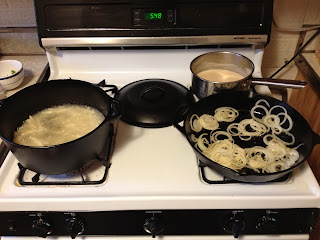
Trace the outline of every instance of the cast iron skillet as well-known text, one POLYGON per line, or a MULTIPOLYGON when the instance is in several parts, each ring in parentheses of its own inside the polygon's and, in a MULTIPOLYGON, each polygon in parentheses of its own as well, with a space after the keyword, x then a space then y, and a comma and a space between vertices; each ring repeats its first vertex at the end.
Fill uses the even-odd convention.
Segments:
MULTIPOLYGON (((266 182, 271 181, 286 175, 305 161, 311 153, 313 148, 316 144, 320 144, 320 136, 313 131, 306 120, 294 109, 281 101, 271 97, 250 92, 233 92, 229 93, 221 93, 209 96, 202 99, 192 105, 191 106, 184 121, 184 125, 182 127, 177 123, 175 123, 175 127, 186 136, 189 143, 192 147, 199 160, 207 166, 228 178, 244 182, 266 182), (239 116, 234 122, 239 122, 246 118, 251 118, 250 113, 251 109, 259 99, 264 99, 270 103, 270 106, 279 105, 283 106, 291 117, 294 123, 291 132, 295 137, 295 144, 288 147, 292 148, 302 143, 304 144, 297 149, 300 156, 296 163, 291 168, 281 171, 273 173, 258 173, 248 169, 244 169, 238 172, 223 166, 211 160, 202 154, 198 149, 194 147, 194 143, 191 139, 191 134, 195 134, 196 138, 200 135, 192 131, 190 127, 190 117, 194 114, 201 115, 205 113, 214 115, 215 109, 219 107, 231 107, 237 109, 239 112, 239 116)), ((256 137, 249 141, 241 141, 238 137, 234 137, 235 143, 244 148, 252 147, 256 145, 265 146, 262 139, 264 137, 256 137)), ((229 123, 220 123, 220 130, 225 130, 229 123)))
POLYGON ((12 152, 23 167, 39 173, 54 175, 71 172, 84 166, 96 158, 102 151, 105 145, 106 141, 110 138, 109 131, 112 127, 112 122, 120 116, 118 107, 114 100, 105 93, 100 87, 84 81, 63 79, 65 80, 54 80, 33 85, 21 90, 10 97, 0 102, 0 136, 5 144, 12 152), (32 147, 17 144, 13 142, 13 133, 28 117, 43 109, 63 104, 75 104, 91 106, 97 109, 105 115, 105 120, 95 129, 86 135, 82 137, 69 142, 57 145, 45 147, 32 147))

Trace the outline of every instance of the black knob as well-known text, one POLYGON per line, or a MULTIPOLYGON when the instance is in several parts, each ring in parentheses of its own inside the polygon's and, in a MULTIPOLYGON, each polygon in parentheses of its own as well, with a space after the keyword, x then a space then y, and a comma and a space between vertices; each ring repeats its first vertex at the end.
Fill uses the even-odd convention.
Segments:
POLYGON ((144 225, 144 230, 152 235, 152 238, 155 238, 156 235, 161 234, 164 230, 164 226, 160 221, 158 218, 152 217, 148 219, 147 219, 144 225))
POLYGON ((271 215, 266 215, 268 216, 264 216, 259 219, 256 227, 260 232, 265 233, 276 233, 277 229, 277 221, 275 217, 271 215))
POLYGON ((77 235, 79 235, 83 233, 85 229, 85 225, 84 220, 78 217, 72 217, 67 219, 66 218, 65 224, 65 228, 66 230, 70 235, 73 240, 77 235))
POLYGON ((241 232, 244 230, 245 226, 245 222, 240 218, 236 216, 234 216, 227 220, 225 224, 224 229, 227 233, 231 233, 234 237, 234 238, 238 238, 241 232))
POLYGON ((53 228, 51 223, 47 220, 42 219, 38 219, 33 221, 32 228, 33 233, 37 236, 45 238, 52 232, 53 228))

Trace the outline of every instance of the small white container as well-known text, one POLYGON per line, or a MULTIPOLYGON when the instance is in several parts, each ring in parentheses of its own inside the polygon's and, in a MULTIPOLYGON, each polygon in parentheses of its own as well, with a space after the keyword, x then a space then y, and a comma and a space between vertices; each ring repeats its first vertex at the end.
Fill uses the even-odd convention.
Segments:
POLYGON ((4 61, 0 61, 0 92, 6 90, 10 90, 15 88, 19 86, 22 82, 24 78, 24 70, 21 62, 20 62, 16 60, 2 60, 4 61))

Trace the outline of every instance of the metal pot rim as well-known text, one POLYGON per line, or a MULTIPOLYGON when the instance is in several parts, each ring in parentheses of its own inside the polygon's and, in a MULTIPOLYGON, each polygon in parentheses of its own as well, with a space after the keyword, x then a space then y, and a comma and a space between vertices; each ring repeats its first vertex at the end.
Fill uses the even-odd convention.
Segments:
POLYGON ((247 57, 241 54, 233 52, 225 51, 212 51, 214 52, 210 52, 202 54, 193 59, 191 63, 190 64, 190 71, 196 76, 200 79, 206 82, 216 84, 222 83, 223 84, 227 84, 240 82, 243 80, 250 79, 255 69, 254 63, 247 57), (232 55, 240 57, 244 59, 248 62, 251 67, 251 72, 245 76, 241 79, 234 81, 226 82, 212 81, 204 79, 198 76, 193 70, 193 66, 195 62, 196 61, 205 56, 210 55, 219 55, 221 54, 226 55, 224 54, 231 55, 232 55))

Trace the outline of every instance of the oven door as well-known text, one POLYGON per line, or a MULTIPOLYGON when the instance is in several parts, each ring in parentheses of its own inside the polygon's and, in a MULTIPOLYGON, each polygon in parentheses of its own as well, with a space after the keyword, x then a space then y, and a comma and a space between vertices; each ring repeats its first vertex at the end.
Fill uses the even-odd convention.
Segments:
MULTIPOLYGON (((240 237, 241 240, 309 240, 309 234, 298 234, 296 235, 249 235, 240 237)), ((163 240, 232 240, 235 238, 232 236, 166 236, 162 237, 157 237, 154 239, 163 240)), ((150 236, 97 236, 79 236, 75 239, 80 240, 104 240, 102 239, 109 240, 149 240, 153 238, 150 236)), ((2 237, 2 240, 39 240, 39 237, 2 237)), ((45 239, 52 240, 56 239, 59 240, 70 240, 70 237, 48 237, 45 239)))

